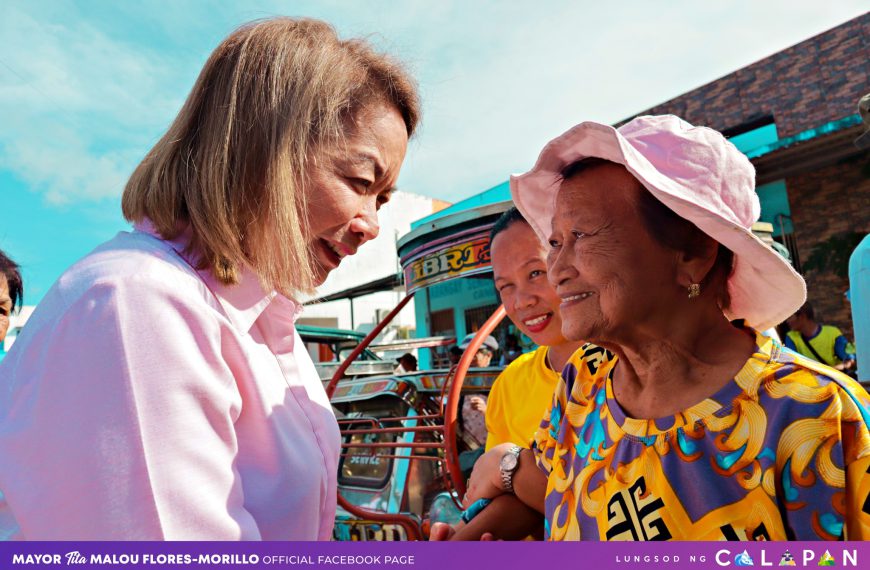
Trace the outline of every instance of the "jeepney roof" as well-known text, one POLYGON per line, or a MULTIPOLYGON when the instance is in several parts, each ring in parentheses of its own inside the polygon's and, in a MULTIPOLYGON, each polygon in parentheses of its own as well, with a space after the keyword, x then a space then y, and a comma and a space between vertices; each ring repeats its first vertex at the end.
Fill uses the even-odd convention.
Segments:
POLYGON ((502 201, 477 207, 452 214, 427 222, 423 225, 417 227, 407 234, 399 239, 397 243, 397 249, 401 250, 411 242, 419 238, 440 230, 443 230, 492 215, 500 214, 513 206, 513 201, 502 201))
POLYGON ((315 340, 327 342, 332 341, 354 341, 359 342, 366 336, 365 333, 346 329, 330 328, 301 324, 297 324, 296 328, 302 338, 308 340, 315 340))

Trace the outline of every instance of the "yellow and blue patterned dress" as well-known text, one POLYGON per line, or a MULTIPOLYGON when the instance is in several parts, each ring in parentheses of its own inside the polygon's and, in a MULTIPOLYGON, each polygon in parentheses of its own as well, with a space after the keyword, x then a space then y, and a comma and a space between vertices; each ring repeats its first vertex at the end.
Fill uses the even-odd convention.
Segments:
POLYGON ((627 417, 613 397, 611 381, 617 357, 597 346, 585 345, 580 367, 567 366, 533 445, 539 467, 549 476, 545 504, 547 539, 555 540, 870 540, 870 396, 851 378, 783 348, 779 343, 758 333, 755 352, 732 382, 704 401, 672 417, 654 420, 638 420, 627 417))

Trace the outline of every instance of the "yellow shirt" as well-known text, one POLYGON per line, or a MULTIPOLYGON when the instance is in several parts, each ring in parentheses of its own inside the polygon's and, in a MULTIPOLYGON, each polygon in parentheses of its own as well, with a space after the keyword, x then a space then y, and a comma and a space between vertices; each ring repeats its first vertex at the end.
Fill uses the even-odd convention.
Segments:
MULTIPOLYGON (((552 404, 554 392, 560 380, 560 374, 547 366, 546 359, 548 348, 542 346, 533 352, 524 354, 512 362, 499 376, 494 383, 488 398, 486 413, 486 425, 488 433, 486 444, 486 451, 499 444, 509 442, 528 448, 533 440, 535 433, 552 404)), ((568 360, 578 366, 576 359, 583 355, 578 351, 568 360)))

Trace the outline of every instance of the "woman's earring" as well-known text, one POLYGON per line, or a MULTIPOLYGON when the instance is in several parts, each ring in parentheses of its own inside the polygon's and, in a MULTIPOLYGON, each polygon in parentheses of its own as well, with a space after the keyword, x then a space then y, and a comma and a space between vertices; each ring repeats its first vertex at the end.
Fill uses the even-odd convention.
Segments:
POLYGON ((696 283, 691 283, 688 288, 688 298, 691 299, 697 298, 700 294, 701 291, 700 284, 696 283))

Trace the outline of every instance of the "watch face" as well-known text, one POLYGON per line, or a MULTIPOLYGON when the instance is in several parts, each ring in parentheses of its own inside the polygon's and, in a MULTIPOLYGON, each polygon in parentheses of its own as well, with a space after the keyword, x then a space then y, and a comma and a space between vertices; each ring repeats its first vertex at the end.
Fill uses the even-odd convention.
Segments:
POLYGON ((507 453, 501 460, 501 466, 502 470, 507 471, 513 471, 517 467, 518 459, 517 455, 511 453, 507 453))

